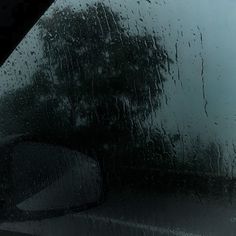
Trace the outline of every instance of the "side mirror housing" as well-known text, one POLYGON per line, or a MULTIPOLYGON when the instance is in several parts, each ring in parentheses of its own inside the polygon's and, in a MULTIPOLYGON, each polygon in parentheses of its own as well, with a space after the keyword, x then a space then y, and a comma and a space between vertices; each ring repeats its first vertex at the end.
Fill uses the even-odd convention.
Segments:
POLYGON ((102 179, 99 164, 96 160, 79 152, 62 147, 43 143, 29 142, 25 141, 12 144, 5 148, 4 155, 5 156, 4 160, 9 162, 6 166, 10 169, 4 172, 8 174, 9 189, 11 193, 11 205, 17 206, 20 210, 29 211, 39 211, 58 210, 82 207, 97 204, 102 200, 102 179))

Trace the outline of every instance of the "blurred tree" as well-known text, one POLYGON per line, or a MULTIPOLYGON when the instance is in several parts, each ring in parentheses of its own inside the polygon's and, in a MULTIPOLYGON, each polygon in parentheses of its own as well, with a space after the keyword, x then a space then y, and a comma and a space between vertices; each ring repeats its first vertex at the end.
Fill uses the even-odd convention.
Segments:
POLYGON ((159 101, 159 96, 162 92, 164 77, 162 72, 166 70, 167 64, 170 61, 165 50, 160 46, 158 38, 147 33, 143 36, 131 34, 129 30, 122 25, 121 17, 118 13, 114 13, 110 8, 101 3, 97 3, 82 11, 74 11, 69 8, 54 11, 51 16, 42 19, 39 23, 44 54, 48 65, 47 70, 44 64, 44 71, 47 71, 53 86, 56 97, 65 105, 68 110, 69 123, 72 129, 76 129, 78 122, 78 118, 85 118, 90 125, 99 123, 101 125, 112 126, 123 123, 121 126, 131 130, 133 125, 147 118, 151 111, 157 108, 159 101))
MULTIPOLYGON (((102 3, 97 3, 89 6, 84 10, 76 11, 71 8, 57 9, 49 15, 44 17, 38 22, 43 48, 44 61, 33 77, 32 84, 7 95, 2 101, 1 110, 5 112, 2 121, 9 122, 5 117, 12 117, 17 116, 15 120, 21 131, 35 132, 36 136, 43 132, 48 137, 56 139, 60 133, 67 132, 67 143, 90 151, 94 151, 99 158, 105 158, 109 157, 113 160, 126 161, 132 159, 149 159, 154 156, 161 155, 169 152, 170 145, 166 144, 160 132, 150 135, 150 127, 145 127, 145 122, 160 105, 160 96, 163 92, 163 84, 170 60, 166 51, 160 45, 160 39, 153 33, 146 32, 138 35, 132 32, 132 30, 125 26, 125 20, 117 13, 102 3)), ((1 122, 6 127, 10 127, 1 122)))

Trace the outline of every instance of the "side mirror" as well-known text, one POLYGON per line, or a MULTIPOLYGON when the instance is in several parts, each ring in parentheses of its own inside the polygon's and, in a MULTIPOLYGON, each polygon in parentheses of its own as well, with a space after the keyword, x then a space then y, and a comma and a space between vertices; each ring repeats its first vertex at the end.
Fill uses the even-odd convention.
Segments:
POLYGON ((24 141, 9 145, 10 146, 4 148, 3 156, 3 160, 9 163, 4 167, 9 169, 4 173, 8 174, 7 178, 10 193, 11 205, 17 206, 20 210, 29 211, 38 211, 59 210, 73 208, 77 208, 99 203, 102 197, 102 182, 101 171, 98 162, 90 157, 78 152, 62 147, 41 143, 37 143, 24 141))

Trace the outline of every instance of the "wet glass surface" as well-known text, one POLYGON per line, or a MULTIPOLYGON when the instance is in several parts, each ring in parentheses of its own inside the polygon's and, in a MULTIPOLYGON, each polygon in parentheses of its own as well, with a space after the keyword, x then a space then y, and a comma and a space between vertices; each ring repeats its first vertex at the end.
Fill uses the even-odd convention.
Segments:
MULTIPOLYGON (((162 235, 203 235, 234 235, 235 175, 236 136, 235 131, 235 63, 236 57, 234 17, 235 2, 230 0, 200 1, 149 0, 137 1, 116 0, 92 1, 58 0, 52 5, 18 46, 0 70, 0 136, 4 147, 4 141, 8 136, 12 139, 19 134, 25 136, 24 140, 62 147, 80 152, 99 163, 103 180, 104 201, 96 213, 96 217, 91 213, 93 223, 99 220, 106 225, 106 219, 112 219, 114 226, 118 224, 121 229, 111 229, 119 235, 138 235, 133 224, 139 225, 147 233, 149 227, 154 233, 162 235), (223 220, 222 229, 218 230, 219 222, 223 220), (132 211, 134 215, 133 219, 127 211, 132 211), (132 231, 123 232, 128 227, 132 231), (150 228, 158 225, 162 228, 150 228), (154 213, 161 209, 161 214, 154 213), (224 213, 219 215, 220 208, 224 213), (213 219, 218 214, 219 218, 213 219)), ((52 225, 52 231, 56 236, 56 225, 55 221, 52 225)), ((41 235, 50 235, 47 226, 41 235)), ((81 226, 87 236, 86 226, 81 226)), ((71 220, 73 228, 76 221, 71 220)), ((5 182, 11 181, 7 177, 5 182)))

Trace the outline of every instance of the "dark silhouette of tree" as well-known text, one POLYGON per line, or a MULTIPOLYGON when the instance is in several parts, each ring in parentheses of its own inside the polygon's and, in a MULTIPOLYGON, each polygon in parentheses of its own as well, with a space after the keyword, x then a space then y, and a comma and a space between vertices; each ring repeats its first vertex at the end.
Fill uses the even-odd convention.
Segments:
MULTIPOLYGON (((48 16, 43 17, 38 23, 41 38, 43 45, 43 52, 44 58, 39 70, 34 74, 31 84, 8 95, 3 98, 1 111, 4 111, 5 116, 11 117, 16 116, 14 121, 22 132, 27 131, 32 132, 38 135, 42 133, 49 139, 56 139, 63 133, 67 133, 65 142, 94 153, 100 159, 119 160, 123 165, 136 162, 145 163, 139 160, 153 159, 158 155, 169 156, 171 147, 159 131, 154 132, 145 126, 145 121, 160 105, 160 97, 163 91, 163 84, 168 66, 171 61, 163 47, 160 46, 160 39, 153 33, 135 34, 125 26, 125 19, 101 2, 88 6, 86 10, 76 11, 69 8, 55 10, 48 16)), ((6 119, 9 124, 14 122, 6 119)))
POLYGON ((47 58, 47 73, 53 85, 55 94, 61 100, 62 104, 66 102, 71 127, 75 130, 78 117, 85 118, 90 124, 103 123, 112 126, 117 122, 127 122, 121 125, 131 129, 132 124, 132 120, 139 119, 143 121, 149 115, 152 110, 156 109, 159 102, 159 97, 164 79, 163 73, 169 60, 167 54, 164 49, 159 46, 157 37, 147 34, 143 36, 137 35, 132 35, 122 24, 121 17, 106 6, 101 3, 89 6, 87 10, 76 12, 68 8, 62 10, 55 10, 51 16, 47 18, 43 18, 39 23, 43 45, 45 58, 47 58))
POLYGON ((0 120, 0 125, 4 135, 23 133, 35 134, 39 135, 43 132, 48 132, 53 134, 52 130, 58 130, 59 122, 63 116, 60 112, 60 110, 56 111, 58 107, 58 103, 57 99, 51 97, 50 83, 42 71, 36 72, 31 80, 31 84, 28 85, 22 88, 10 91, 8 93, 1 97, 0 104, 1 115, 0 120))

